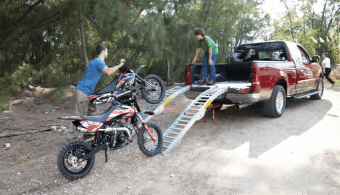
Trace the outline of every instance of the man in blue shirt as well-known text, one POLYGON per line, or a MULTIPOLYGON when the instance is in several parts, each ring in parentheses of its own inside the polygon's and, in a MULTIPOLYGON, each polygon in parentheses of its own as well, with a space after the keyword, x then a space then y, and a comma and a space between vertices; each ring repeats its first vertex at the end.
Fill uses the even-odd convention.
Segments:
MULTIPOLYGON (((88 102, 80 103, 90 96, 92 94, 95 87, 97 83, 100 79, 103 73, 110 75, 116 72, 120 67, 124 65, 124 59, 120 59, 120 64, 111 68, 107 67, 104 61, 107 59, 108 53, 108 48, 104 45, 100 45, 96 47, 96 52, 98 56, 89 62, 88 67, 81 81, 77 84, 76 89, 77 98, 75 105, 75 116, 85 116, 89 115, 92 116, 96 115, 97 107, 96 105, 88 102)), ((73 124, 71 122, 71 127, 66 137, 71 140, 78 138, 78 132, 73 124)))

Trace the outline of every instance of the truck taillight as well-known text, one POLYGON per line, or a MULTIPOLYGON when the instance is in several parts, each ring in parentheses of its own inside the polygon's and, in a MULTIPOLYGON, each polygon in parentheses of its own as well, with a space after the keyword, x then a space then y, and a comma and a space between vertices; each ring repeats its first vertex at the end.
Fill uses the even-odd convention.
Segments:
POLYGON ((192 84, 191 73, 191 66, 189 65, 188 64, 185 70, 184 76, 184 80, 186 84, 187 85, 191 85, 192 84))
POLYGON ((252 91, 255 92, 259 92, 260 86, 259 68, 259 67, 257 63, 253 63, 252 66, 252 91))

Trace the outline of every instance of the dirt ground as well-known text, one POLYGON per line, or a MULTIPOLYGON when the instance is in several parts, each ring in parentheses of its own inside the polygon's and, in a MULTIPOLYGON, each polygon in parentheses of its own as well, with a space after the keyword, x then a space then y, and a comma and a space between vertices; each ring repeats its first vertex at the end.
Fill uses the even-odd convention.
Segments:
MULTIPOLYGON (((57 169, 56 160, 59 150, 66 142, 66 132, 60 128, 56 130, 23 135, 0 139, 0 194, 203 194, 298 193, 340 193, 340 187, 340 112, 340 88, 331 87, 327 84, 322 100, 314 101, 307 98, 296 100, 288 99, 285 112, 282 117, 274 119, 263 116, 261 108, 249 107, 238 110, 234 107, 224 106, 221 110, 216 112, 216 125, 212 120, 212 111, 208 111, 204 120, 197 121, 177 145, 171 153, 165 156, 159 154, 153 157, 147 157, 139 150, 136 139, 128 146, 120 150, 108 152, 108 162, 104 163, 104 152, 99 152, 96 156, 96 161, 93 169, 89 175, 83 179, 72 181, 65 179, 57 169), (10 147, 5 146, 10 143, 10 147)), ((63 102, 58 104, 51 100, 40 98, 33 92, 27 91, 19 96, 12 98, 12 110, 0 114, 0 134, 23 132, 39 129, 44 129, 54 126, 66 126, 70 124, 66 121, 58 120, 57 117, 73 115, 74 109, 74 89, 71 89, 63 102), (3 121, 10 118, 14 119, 3 121)), ((161 115, 155 116, 151 122, 156 123, 164 133, 184 109, 165 110, 161 115)), ((166 106, 169 107, 180 107, 187 106, 192 102, 183 95, 179 95, 166 106)), ((143 100, 138 100, 142 108, 148 104, 143 100)), ((105 106, 99 108, 104 111, 105 106)))

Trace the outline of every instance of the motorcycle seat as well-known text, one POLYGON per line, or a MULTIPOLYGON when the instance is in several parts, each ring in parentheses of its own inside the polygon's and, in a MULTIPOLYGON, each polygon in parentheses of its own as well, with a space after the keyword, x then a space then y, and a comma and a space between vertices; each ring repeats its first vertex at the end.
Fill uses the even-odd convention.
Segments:
POLYGON ((112 92, 114 91, 118 82, 118 78, 119 79, 117 76, 115 79, 111 81, 108 85, 105 86, 101 89, 93 93, 92 95, 99 95, 112 92))
POLYGON ((83 119, 97 122, 101 122, 102 123, 106 121, 106 120, 110 115, 114 109, 114 105, 112 106, 110 106, 105 112, 100 115, 96 116, 81 116, 82 119, 83 117, 83 119))

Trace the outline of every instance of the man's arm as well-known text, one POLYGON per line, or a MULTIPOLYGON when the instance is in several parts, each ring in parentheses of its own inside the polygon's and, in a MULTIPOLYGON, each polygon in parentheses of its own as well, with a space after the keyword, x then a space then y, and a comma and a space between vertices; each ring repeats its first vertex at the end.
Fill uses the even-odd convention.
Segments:
POLYGON ((212 47, 209 47, 209 57, 208 61, 210 65, 213 65, 213 61, 211 60, 212 56, 212 47))
POLYGON ((194 58, 192 62, 192 63, 196 63, 196 60, 200 50, 200 48, 197 48, 196 51, 195 57, 194 58))
POLYGON ((323 72, 325 72, 326 63, 323 62, 322 65, 323 72))
POLYGON ((110 75, 116 72, 120 67, 124 65, 123 61, 121 60, 120 59, 120 64, 115 66, 111 68, 108 68, 107 66, 102 69, 102 72, 108 75, 110 75))

